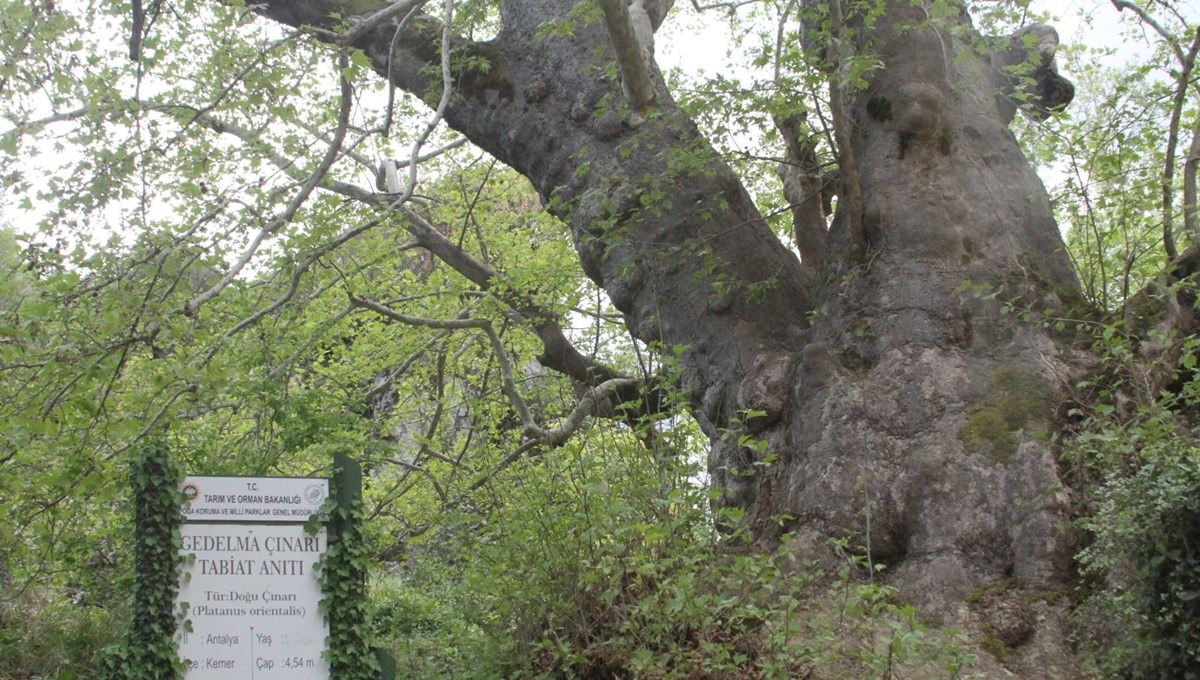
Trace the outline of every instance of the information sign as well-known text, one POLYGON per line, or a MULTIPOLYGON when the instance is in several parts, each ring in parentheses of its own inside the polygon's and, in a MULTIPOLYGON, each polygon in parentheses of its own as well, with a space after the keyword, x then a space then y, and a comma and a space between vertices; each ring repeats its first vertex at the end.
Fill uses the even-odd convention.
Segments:
POLYGON ((177 601, 189 625, 179 633, 179 653, 186 665, 185 680, 329 680, 329 666, 322 656, 329 628, 319 605, 322 594, 315 565, 326 550, 327 533, 323 526, 314 534, 306 533, 304 523, 321 508, 329 492, 329 480, 306 478, 265 478, 188 476, 182 487, 189 500, 183 512, 187 521, 181 527, 183 564, 177 601))

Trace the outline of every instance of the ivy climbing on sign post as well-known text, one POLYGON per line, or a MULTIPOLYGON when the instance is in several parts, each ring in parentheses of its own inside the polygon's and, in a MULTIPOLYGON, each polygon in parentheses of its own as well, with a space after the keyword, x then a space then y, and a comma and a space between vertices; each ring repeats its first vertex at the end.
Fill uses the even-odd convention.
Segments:
POLYGON ((168 448, 163 440, 152 440, 142 446, 130 463, 130 486, 133 496, 135 527, 135 574, 132 621, 122 644, 106 650, 101 673, 102 680, 172 680, 181 677, 184 667, 177 653, 175 600, 180 557, 183 494, 178 488, 183 476, 182 467, 172 459, 168 448))
POLYGON ((395 664, 388 655, 372 648, 367 609, 367 574, 368 550, 362 536, 361 523, 363 514, 361 466, 343 453, 335 453, 333 460, 328 528, 328 543, 321 570, 323 595, 322 605, 328 616, 329 634, 326 651, 332 676, 341 680, 391 680, 395 672, 395 664))

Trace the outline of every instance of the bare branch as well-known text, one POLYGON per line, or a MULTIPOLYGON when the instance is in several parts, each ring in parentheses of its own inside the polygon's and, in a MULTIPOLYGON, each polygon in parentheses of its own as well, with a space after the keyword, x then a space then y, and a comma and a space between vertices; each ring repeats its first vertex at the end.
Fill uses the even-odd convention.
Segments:
POLYGON ((177 400, 185 394, 198 392, 198 385, 193 382, 188 382, 177 390, 164 402, 156 413, 147 420, 137 434, 123 445, 111 451, 104 458, 111 460, 124 451, 132 447, 142 440, 147 434, 155 428, 177 400))
POLYGON ((544 434, 534 421, 527 405, 516 389, 512 368, 502 343, 492 324, 487 319, 459 318, 449 320, 424 318, 406 315, 370 299, 357 296, 350 293, 349 297, 352 305, 372 311, 388 319, 409 325, 447 330, 463 330, 468 329, 481 330, 487 335, 500 368, 502 380, 502 390, 517 412, 522 423, 524 435, 541 440, 544 434))
POLYGON ((299 283, 303 276, 320 258, 354 238, 382 223, 382 218, 376 218, 346 231, 333 240, 317 248, 299 265, 295 268, 286 291, 271 303, 240 321, 222 335, 205 356, 203 364, 210 362, 223 342, 258 322, 263 318, 279 310, 293 298, 299 287, 299 283))
POLYGON ((30 128, 39 128, 51 124, 59 122, 73 121, 83 117, 90 111, 86 105, 79 108, 68 111, 60 112, 38 119, 23 123, 21 127, 30 128))
POLYGON ((562 445, 576 432, 586 417, 593 414, 597 406, 605 399, 620 391, 637 387, 638 379, 624 379, 605 382, 585 395, 559 427, 545 432, 546 440, 529 439, 499 462, 494 468, 467 487, 465 495, 477 490, 505 469, 526 455, 545 445, 553 447, 562 445))
POLYGON ((349 82, 344 73, 349 64, 347 55, 343 52, 339 57, 339 66, 343 74, 341 78, 342 92, 337 128, 327 150, 325 155, 317 167, 308 177, 297 194, 289 203, 283 212, 262 228, 251 243, 225 275, 215 284, 185 304, 182 311, 189 315, 194 314, 201 306, 215 297, 240 273, 253 257, 265 239, 290 222, 329 171, 340 155, 341 147, 347 132, 353 100, 349 82))
POLYGON ((546 430, 535 422, 526 403, 517 390, 512 367, 502 342, 489 320, 460 317, 452 320, 432 319, 406 315, 373 300, 349 294, 351 305, 372 311, 388 319, 408 325, 448 330, 478 329, 487 335, 500 369, 502 382, 502 391, 516 410, 522 424, 522 434, 530 440, 552 447, 561 446, 577 431, 586 418, 594 414, 601 403, 621 391, 640 388, 642 380, 630 378, 619 378, 608 380, 587 391, 581 400, 559 426, 546 430))
POLYGON ((397 366, 388 370, 387 375, 368 391, 363 399, 369 403, 389 389, 397 377, 405 374, 431 347, 440 342, 448 335, 450 331, 444 331, 433 336, 397 366))
MULTIPOLYGON (((397 205, 397 196, 382 196, 353 185, 326 177, 322 181, 321 188, 381 209, 397 210, 405 219, 405 226, 418 244, 485 291, 491 289, 500 276, 496 272, 444 237, 441 232, 415 211, 397 205)), ((595 385, 605 380, 624 376, 578 352, 564 335, 552 312, 532 305, 516 293, 508 292, 501 295, 503 301, 529 321, 542 341, 544 350, 539 360, 543 365, 589 385, 595 385)), ((294 162, 276 153, 254 132, 217 119, 208 114, 201 114, 196 121, 217 132, 232 135, 261 149, 272 163, 296 179, 302 177, 294 162)), ((300 277, 318 258, 380 222, 382 217, 344 232, 334 241, 318 249, 294 273, 293 282, 288 291, 272 304, 236 326, 227 335, 235 334, 254 321, 276 310, 291 298, 300 277)), ((465 143, 465 137, 441 148, 445 150, 465 143)))
POLYGON ((448 497, 434 475, 433 475, 424 467, 419 465, 415 462, 407 462, 399 459, 391 458, 386 458, 385 461, 411 471, 420 473, 428 479, 433 486, 435 491, 441 500, 443 504, 448 503, 448 497))
POLYGON ((839 158, 839 164, 843 180, 842 188, 847 200, 847 217, 856 242, 865 250, 869 248, 863 222, 864 205, 856 157, 852 146, 850 121, 845 111, 844 100, 844 91, 841 72, 844 67, 844 18, 841 0, 831 0, 829 6, 830 18, 829 53, 829 79, 830 105, 839 158))
MULTIPOLYGON (((318 182, 321 188, 386 211, 397 211, 404 219, 406 228, 419 245, 485 291, 492 289, 500 277, 496 272, 450 241, 418 213, 402 205, 415 187, 414 172, 410 170, 407 189, 399 194, 381 195, 323 174, 318 182)), ((607 380, 627 377, 579 352, 565 336, 554 312, 533 304, 518 292, 509 291, 500 294, 501 299, 530 324, 543 343, 543 354, 537 358, 541 364, 579 381, 586 386, 595 386, 607 380)), ((182 107, 143 105, 147 109, 164 111, 182 118, 182 112, 188 112, 187 120, 196 122, 218 133, 231 135, 256 148, 273 164, 298 182, 306 177, 293 160, 279 154, 255 132, 217 118, 206 112, 197 113, 182 107)), ((294 296, 302 276, 319 258, 386 219, 384 215, 344 232, 332 241, 314 250, 294 271, 288 289, 278 298, 231 328, 223 337, 231 337, 282 307, 294 296)), ((467 138, 459 139, 429 153, 396 162, 397 167, 414 167, 423 160, 464 144, 467 138)), ((443 52, 443 102, 448 100, 450 76, 447 47, 443 52)), ((645 407, 649 412, 657 409, 657 396, 652 395, 645 407)), ((437 124, 437 115, 426 124, 426 131, 432 131, 437 124)), ((641 396, 631 392, 623 395, 624 400, 641 396)), ((215 355, 216 346, 206 360, 215 355)), ((414 152, 419 152, 419 144, 414 146, 414 152)))
POLYGON ((528 453, 537 448, 540 442, 533 440, 528 440, 522 444, 503 459, 489 472, 483 475, 465 489, 462 498, 482 487, 495 476, 528 453))
MULTIPOLYGON (((279 309, 291 300, 298 288, 301 277, 321 256, 335 249, 352 238, 376 226, 381 221, 377 219, 346 231, 337 238, 313 251, 306 260, 297 267, 293 273, 288 289, 272 303, 240 321, 224 334, 213 346, 206 355, 202 363, 206 364, 211 361, 224 341, 279 309)), ((331 145, 319 168, 324 168, 319 173, 315 171, 304 185, 309 192, 319 184, 339 155, 339 146, 348 125, 349 109, 353 94, 350 82, 345 75, 348 60, 346 54, 342 53, 339 58, 341 77, 341 93, 343 105, 339 115, 339 134, 334 136, 339 145, 331 145)))
MULTIPOLYGON (((405 200, 415 189, 417 181, 417 167, 421 148, 443 118, 448 107, 453 89, 453 83, 450 64, 451 50, 451 36, 450 28, 453 17, 453 0, 445 0, 441 46, 441 59, 442 93, 433 116, 428 122, 414 143, 410 157, 408 185, 403 192, 405 200)), ((393 187, 389 187, 389 193, 396 193, 393 187)))
MULTIPOLYGON (((544 352, 537 358, 541 364, 575 379, 588 386, 597 385, 610 379, 626 377, 603 364, 581 354, 565 336, 555 314, 534 304, 517 292, 507 290, 498 294, 499 298, 529 323, 542 342, 544 352)), ((500 276, 493 270, 450 241, 419 214, 402 207, 401 212, 407 219, 408 232, 434 255, 485 291, 493 289, 500 276)), ((653 410, 655 406, 648 403, 647 408, 653 410)))
MULTIPOLYGON (((236 137, 262 154, 272 164, 296 181, 303 181, 307 176, 297 166, 295 161, 280 154, 257 133, 225 120, 217 118, 207 113, 200 113, 189 119, 219 134, 224 134, 236 137)), ((346 197, 372 204, 378 204, 373 194, 354 185, 334 179, 326 175, 320 181, 321 188, 346 197)), ((179 117, 178 111, 192 111, 186 107, 146 104, 145 108, 149 110, 161 110, 179 117)))
MULTIPOLYGON (((360 134, 360 138, 352 145, 348 145, 343 148, 343 152, 345 156, 353 160, 366 169, 374 170, 375 166, 374 162, 366 156, 354 150, 365 136, 360 134)), ((322 131, 300 120, 299 124, 310 134, 322 142, 327 144, 331 143, 329 136, 322 131)))

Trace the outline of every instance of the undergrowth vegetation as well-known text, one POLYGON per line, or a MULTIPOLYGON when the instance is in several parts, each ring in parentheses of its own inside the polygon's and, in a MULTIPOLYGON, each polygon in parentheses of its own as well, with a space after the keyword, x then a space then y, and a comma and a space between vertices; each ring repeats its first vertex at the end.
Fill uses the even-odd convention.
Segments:
POLYGON ((1071 461, 1081 466, 1094 481, 1087 493, 1087 513, 1080 523, 1092 541, 1079 555, 1084 573, 1084 597, 1077 619, 1082 637, 1106 676, 1143 679, 1200 677, 1200 452, 1192 420, 1200 408, 1200 377, 1196 373, 1198 339, 1186 340, 1176 368, 1165 367, 1173 380, 1168 388, 1135 402, 1126 400, 1148 377, 1131 362, 1136 342, 1108 326, 1100 335, 1097 347, 1115 370, 1088 386, 1099 389, 1101 401, 1069 447, 1071 461))
POLYGON ((956 677, 969 663, 952 632, 927 628, 912 608, 900 602, 894 589, 872 582, 861 558, 848 556, 841 572, 830 575, 785 553, 759 553, 717 535, 707 511, 707 493, 692 481, 698 470, 685 462, 639 457, 637 450, 599 452, 576 448, 566 455, 527 468, 513 487, 522 498, 476 521, 471 530, 428 538, 403 567, 378 576, 373 592, 376 629, 384 646, 397 657, 402 677, 673 678, 956 677))
POLYGON ((0 680, 82 680, 95 677, 97 652, 119 641, 125 622, 123 608, 109 603, 87 603, 75 601, 69 594, 48 590, 26 591, 10 602, 0 602, 0 680))

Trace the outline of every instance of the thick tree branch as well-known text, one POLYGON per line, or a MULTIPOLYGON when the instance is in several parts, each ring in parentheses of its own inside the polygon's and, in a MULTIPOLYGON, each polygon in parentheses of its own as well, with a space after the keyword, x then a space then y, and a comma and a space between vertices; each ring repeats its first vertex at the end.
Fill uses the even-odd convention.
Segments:
MULTIPOLYGON (((775 238, 742 185, 664 90, 656 92, 654 109, 660 114, 634 128, 607 104, 621 93, 611 80, 596 77, 607 65, 604 48, 613 42, 602 22, 578 22, 570 13, 575 3, 567 0, 508 0, 501 4, 501 30, 493 40, 475 43, 454 37, 454 96, 444 112, 449 125, 530 180, 551 212, 569 223, 586 274, 609 293, 635 338, 687 346, 685 388, 707 431, 714 436, 738 411, 737 386, 755 357, 772 348, 794 346, 805 327, 811 303, 809 282, 796 257, 775 238), (547 21, 574 21, 572 37, 537 37, 547 21), (642 200, 664 195, 665 201, 642 200)), ((395 17, 363 35, 355 44, 371 59, 376 71, 399 88, 423 97, 439 90, 441 22, 419 13, 402 27, 395 17)), ((268 17, 296 27, 305 24, 332 30, 327 0, 269 0, 259 10, 268 17)), ((666 2, 646 4, 652 27, 666 2)), ((430 231, 416 230, 418 238, 437 239, 430 231)))
POLYGON ((638 389, 643 385, 641 380, 630 378, 620 378, 606 381, 586 391, 583 397, 563 421, 556 427, 542 431, 540 439, 547 446, 561 446, 577 431, 587 417, 594 415, 601 404, 620 393, 638 389))
POLYGON ((657 31, 665 20, 669 12, 675 4, 675 0, 642 0, 642 4, 649 16, 653 30, 657 31))
POLYGON ((782 182, 784 195, 793 214, 793 237, 801 256, 802 264, 816 275, 824 257, 826 235, 835 181, 831 173, 824 172, 816 153, 817 146, 814 137, 805 135, 803 129, 803 116, 798 115, 774 121, 784 139, 786 147, 786 160, 777 166, 776 171, 782 182))

